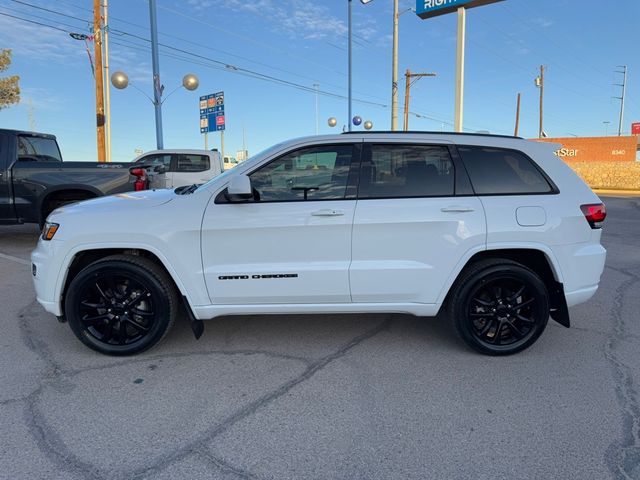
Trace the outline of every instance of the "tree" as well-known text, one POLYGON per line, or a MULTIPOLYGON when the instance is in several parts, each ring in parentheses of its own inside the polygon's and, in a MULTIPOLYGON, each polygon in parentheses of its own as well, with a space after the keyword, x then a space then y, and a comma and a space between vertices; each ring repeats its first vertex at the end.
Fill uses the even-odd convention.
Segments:
MULTIPOLYGON (((20 93, 19 82, 20 78, 17 74, 12 76, 0 78, 0 110, 9 107, 10 105, 19 103, 20 99, 20 93)), ((11 49, 0 49, 0 73, 8 69, 11 62, 11 49)))

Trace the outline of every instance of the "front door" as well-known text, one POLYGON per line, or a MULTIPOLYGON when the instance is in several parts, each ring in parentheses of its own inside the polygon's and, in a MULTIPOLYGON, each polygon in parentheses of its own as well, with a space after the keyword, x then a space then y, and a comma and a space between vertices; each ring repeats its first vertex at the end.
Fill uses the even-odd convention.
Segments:
POLYGON ((476 196, 456 196, 456 175, 458 175, 447 145, 422 145, 382 144, 369 146, 365 150, 353 230, 353 256, 350 274, 353 302, 418 303, 436 303, 445 283, 460 260, 469 250, 484 247, 486 230, 483 208, 476 196))
POLYGON ((348 142, 336 145, 324 145, 298 149, 283 155, 259 167, 249 174, 255 192, 254 199, 244 203, 228 203, 223 192, 212 199, 205 213, 202 230, 202 253, 204 273, 211 301, 216 304, 238 304, 345 303, 351 301, 349 285, 349 266, 351 259, 351 230, 355 207, 355 192, 360 148, 348 142))

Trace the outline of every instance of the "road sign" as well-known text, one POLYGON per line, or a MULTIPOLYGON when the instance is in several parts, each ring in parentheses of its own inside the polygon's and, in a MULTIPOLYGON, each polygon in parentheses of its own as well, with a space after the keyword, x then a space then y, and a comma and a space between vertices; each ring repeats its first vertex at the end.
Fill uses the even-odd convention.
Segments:
POLYGON ((504 0, 416 0, 416 14, 423 19, 429 18, 454 12, 461 7, 472 8, 504 0))
POLYGON ((640 122, 636 122, 638 123, 632 123, 631 127, 631 131, 632 135, 640 135, 640 122))
POLYGON ((199 104, 200 122, 200 129, 201 133, 206 133, 218 131, 224 131, 226 126, 226 119, 224 111, 224 92, 217 92, 217 93, 201 96, 199 104))

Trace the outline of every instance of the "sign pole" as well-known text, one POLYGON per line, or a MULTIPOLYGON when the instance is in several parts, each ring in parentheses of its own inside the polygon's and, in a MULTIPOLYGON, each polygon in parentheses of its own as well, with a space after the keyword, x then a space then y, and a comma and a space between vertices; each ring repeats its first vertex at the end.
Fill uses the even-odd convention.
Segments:
POLYGON ((222 130, 220 131, 221 135, 221 155, 224 162, 224 154, 225 150, 224 143, 224 130, 222 130))
POLYGON ((465 57, 466 14, 466 10, 463 6, 457 9, 458 14, 457 31, 457 53, 456 76, 455 112, 454 128, 456 132, 462 132, 463 128, 464 92, 464 79, 465 57))
POLYGON ((208 133, 204 133, 204 146, 205 150, 208 150, 208 133))

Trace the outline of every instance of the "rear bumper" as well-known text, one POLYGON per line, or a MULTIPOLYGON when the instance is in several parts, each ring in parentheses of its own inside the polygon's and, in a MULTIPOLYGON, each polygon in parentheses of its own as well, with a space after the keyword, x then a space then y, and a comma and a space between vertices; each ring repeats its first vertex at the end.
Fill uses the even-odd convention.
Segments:
POLYGON ((577 290, 570 292, 565 292, 565 296, 568 307, 574 306, 585 302, 589 300, 596 292, 598 288, 597 283, 596 285, 589 287, 577 290))
POLYGON ((560 261, 566 300, 569 307, 585 302, 591 298, 597 290, 604 268, 606 257, 606 250, 598 243, 589 243, 591 244, 570 245, 564 246, 554 252, 560 261))

